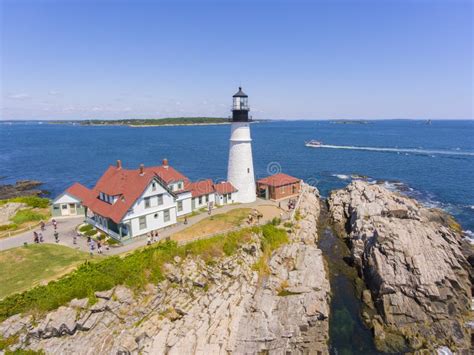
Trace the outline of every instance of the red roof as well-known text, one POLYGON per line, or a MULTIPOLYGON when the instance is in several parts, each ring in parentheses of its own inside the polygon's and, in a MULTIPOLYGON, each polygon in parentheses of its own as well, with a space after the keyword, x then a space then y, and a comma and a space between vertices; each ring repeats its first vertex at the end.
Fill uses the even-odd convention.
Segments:
POLYGON ((215 184, 214 183, 214 188, 217 193, 222 195, 223 194, 232 193, 237 191, 237 189, 229 182, 223 182, 215 184))
POLYGON ((141 175, 139 169, 131 170, 110 166, 97 182, 95 186, 92 190, 87 188, 80 184, 76 183, 65 191, 81 199, 83 204, 99 215, 112 219, 114 222, 119 223, 154 178, 161 180, 162 185, 166 188, 169 183, 180 181, 187 181, 187 178, 170 166, 166 167, 161 166, 144 168, 144 174, 141 175), (114 205, 99 199, 100 191, 111 196, 119 196, 114 205))
POLYGON ((93 196, 92 191, 86 187, 79 183, 74 183, 73 185, 68 188, 65 192, 72 196, 77 198, 83 202, 90 200, 93 196))
POLYGON ((214 185, 211 179, 207 179, 192 183, 191 181, 189 184, 189 189, 192 193, 192 197, 197 197, 214 193, 214 185))
POLYGON ((300 179, 291 176, 283 173, 279 173, 274 175, 273 175, 263 178, 259 180, 258 181, 259 184, 263 184, 271 186, 276 187, 282 186, 295 183, 300 181, 300 179))

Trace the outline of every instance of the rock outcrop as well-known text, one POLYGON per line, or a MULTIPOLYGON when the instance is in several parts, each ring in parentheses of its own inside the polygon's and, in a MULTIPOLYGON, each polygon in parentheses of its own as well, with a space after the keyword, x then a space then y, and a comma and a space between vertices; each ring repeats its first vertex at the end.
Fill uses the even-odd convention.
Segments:
POLYGON ((0 199, 6 199, 23 196, 38 196, 48 194, 48 191, 42 190, 37 189, 38 186, 42 185, 42 183, 38 181, 32 180, 19 180, 14 184, 10 184, 0 185, 0 199))
POLYGON ((471 292, 471 284, 469 278, 469 265, 462 253, 461 236, 453 219, 440 211, 425 208, 415 201, 399 194, 391 192, 378 185, 373 185, 360 181, 355 181, 346 188, 332 193, 328 201, 332 218, 341 231, 345 231, 350 243, 353 260, 370 291, 363 291, 363 301, 367 306, 363 315, 365 322, 373 328, 376 346, 383 351, 407 351, 419 349, 433 349, 439 346, 447 346, 453 350, 468 351, 470 344, 470 333, 465 325, 470 316, 471 292))
POLYGON ((57 354, 194 354, 261 353, 280 354, 285 353, 328 354, 329 282, 327 278, 322 255, 315 242, 317 238, 316 228, 319 211, 319 201, 316 190, 305 185, 299 208, 301 218, 290 229, 291 241, 273 252, 268 261, 268 274, 260 274, 252 268, 262 255, 259 235, 254 235, 252 241, 241 248, 236 254, 208 263, 199 258, 188 257, 183 260, 179 257, 164 266, 166 280, 137 294, 122 286, 103 292, 96 293, 97 302, 90 306, 87 299, 75 300, 38 320, 33 325, 30 318, 16 315, 0 324, 0 335, 5 337, 17 336, 19 341, 10 348, 22 347, 57 354))

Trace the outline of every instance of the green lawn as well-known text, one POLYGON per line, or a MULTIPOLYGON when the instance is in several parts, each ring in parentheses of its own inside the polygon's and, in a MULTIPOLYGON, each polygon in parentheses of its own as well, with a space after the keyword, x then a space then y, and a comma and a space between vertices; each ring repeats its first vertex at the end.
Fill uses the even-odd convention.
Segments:
POLYGON ((24 291, 42 282, 46 282, 54 279, 70 271, 81 262, 88 258, 88 254, 65 246, 49 244, 42 244, 40 245, 29 245, 26 247, 20 247, 0 252, 0 299, 14 293, 24 291))

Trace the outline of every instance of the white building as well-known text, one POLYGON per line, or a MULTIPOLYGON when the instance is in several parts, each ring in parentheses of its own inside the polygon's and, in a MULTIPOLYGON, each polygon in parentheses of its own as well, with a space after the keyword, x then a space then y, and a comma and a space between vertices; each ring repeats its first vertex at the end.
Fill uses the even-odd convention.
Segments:
POLYGON ((183 216, 202 208, 211 208, 216 204, 227 204, 235 202, 233 196, 237 191, 230 183, 214 184, 210 179, 198 182, 192 182, 185 176, 170 166, 165 158, 161 166, 147 167, 141 165, 139 169, 131 170, 122 168, 121 161, 117 161, 116 167, 111 165, 91 190, 77 182, 53 201, 53 211, 56 216, 70 215, 72 210, 77 214, 83 213, 86 217, 86 221, 118 240, 125 240, 157 230, 177 223, 178 217, 183 216))
POLYGON ((250 203, 256 201, 256 188, 252 152, 249 117, 248 97, 239 86, 239 91, 233 96, 232 117, 230 144, 229 150, 228 171, 227 179, 237 190, 234 197, 236 202, 245 203, 250 203))

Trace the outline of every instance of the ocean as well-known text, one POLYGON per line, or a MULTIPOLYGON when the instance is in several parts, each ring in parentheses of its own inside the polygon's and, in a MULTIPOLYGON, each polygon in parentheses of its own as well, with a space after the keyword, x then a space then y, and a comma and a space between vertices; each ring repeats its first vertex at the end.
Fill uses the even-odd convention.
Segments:
MULTIPOLYGON (((452 214, 461 224, 466 234, 474 238, 474 121, 457 121, 451 120, 433 121, 431 125, 415 120, 388 120, 384 121, 370 121, 366 124, 346 124, 327 121, 275 121, 251 124, 255 171, 258 178, 280 171, 300 178, 318 187, 324 197, 330 190, 343 187, 358 176, 364 176, 371 182, 384 184, 388 188, 414 197, 428 206, 441 208, 452 214), (325 146, 321 148, 305 148, 304 141, 312 139, 322 141, 325 146)), ((228 144, 230 129, 229 125, 157 127, 138 128, 115 126, 84 126, 68 124, 52 124, 37 122, 0 122, 0 184, 11 183, 23 179, 34 179, 44 182, 44 187, 54 197, 76 181, 91 187, 108 166, 120 159, 126 168, 137 168, 139 164, 158 165, 166 157, 170 164, 193 180, 208 178, 219 180, 226 179, 228 144)))

